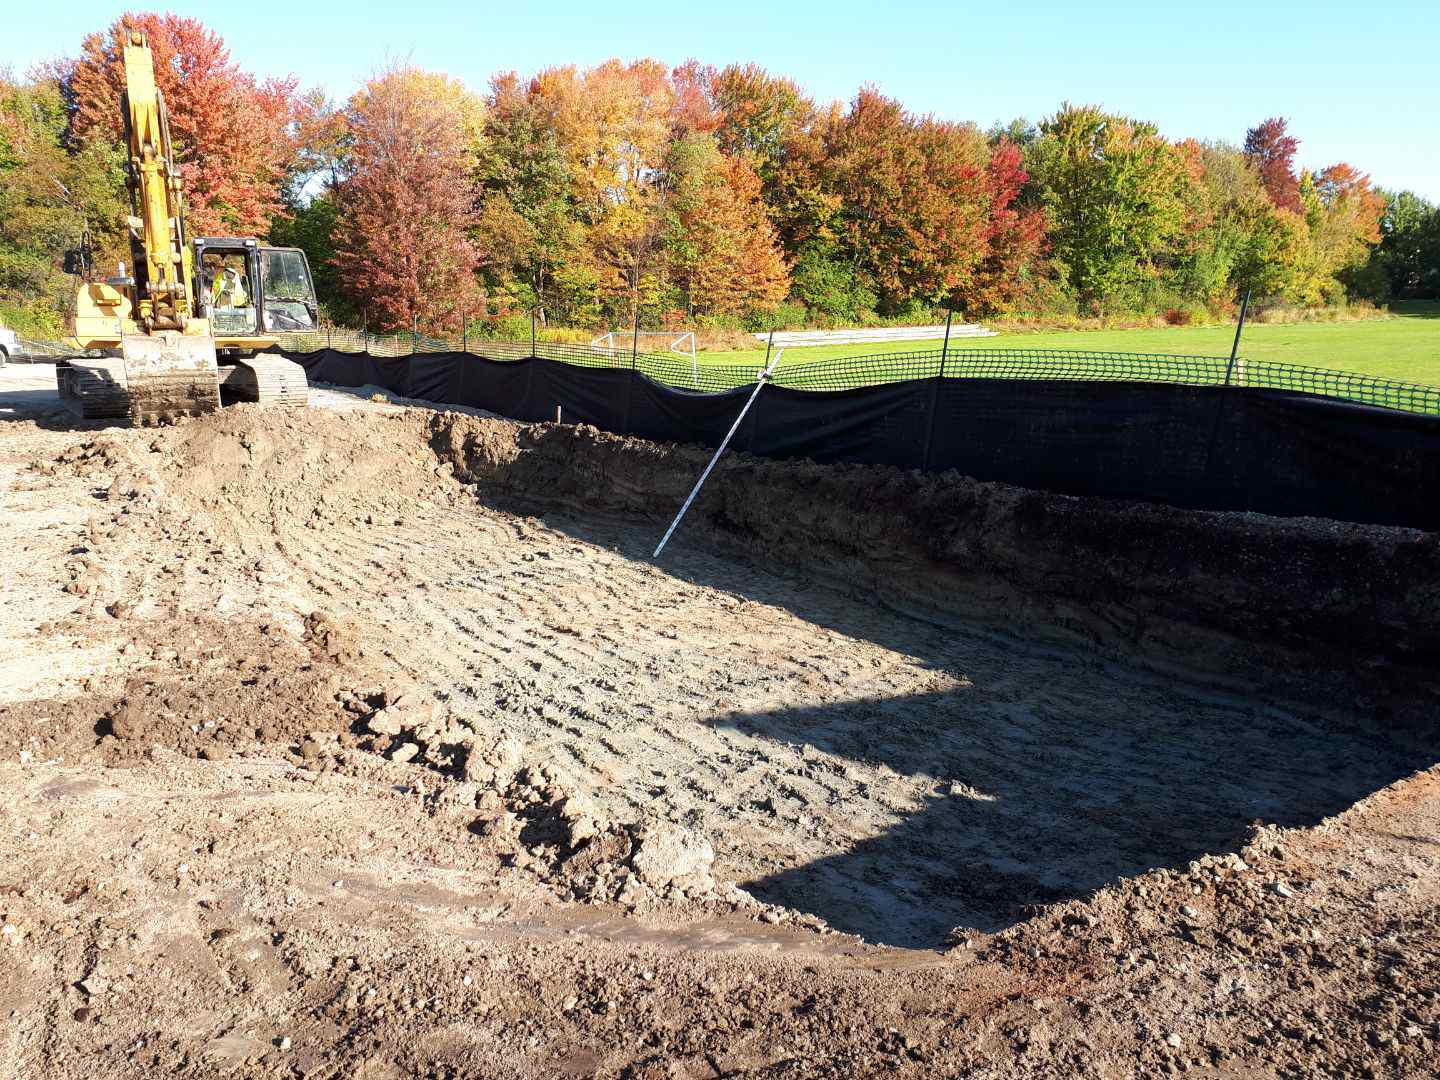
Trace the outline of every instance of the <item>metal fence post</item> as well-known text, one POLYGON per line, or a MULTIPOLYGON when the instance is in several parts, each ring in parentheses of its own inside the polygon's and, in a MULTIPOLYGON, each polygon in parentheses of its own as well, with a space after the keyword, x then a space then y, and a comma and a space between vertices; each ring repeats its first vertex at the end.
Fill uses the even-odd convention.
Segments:
POLYGON ((463 304, 460 309, 460 314, 462 325, 462 351, 468 353, 468 322, 463 304))
POLYGON ((632 355, 631 371, 635 371, 638 350, 639 315, 638 294, 634 307, 633 320, 632 355))
MULTIPOLYGON (((774 352, 773 343, 775 328, 772 326, 767 339, 766 355, 762 372, 759 377, 762 382, 768 379, 780 362, 785 348, 783 345, 778 353, 774 352)), ((751 421, 748 428, 748 441, 745 446, 746 450, 753 453, 761 418, 761 409, 757 400, 754 407, 751 421)))
POLYGON ((945 376, 945 369, 948 352, 948 345, 951 329, 951 324, 954 310, 947 308, 947 318, 945 328, 944 338, 942 344, 942 352, 940 374, 941 379, 945 376))
POLYGON ((531 315, 531 355, 533 358, 536 354, 537 328, 536 322, 537 316, 536 309, 532 306, 531 315))
POLYGON ((931 392, 929 396, 924 443, 921 466, 922 471, 928 471, 931 466, 936 419, 940 387, 945 377, 947 357, 953 310, 948 308, 944 335, 939 375, 932 380, 931 392))
POLYGON ((1244 296, 1230 356, 1222 385, 1222 392, 1217 398, 1210 436, 1207 443, 1204 466, 1204 477, 1207 483, 1211 482, 1214 455, 1225 414, 1228 396, 1226 389, 1230 387, 1232 373, 1236 362, 1241 335, 1246 318, 1251 291, 1248 287, 1244 296))
POLYGON ((1230 386, 1232 373, 1236 362, 1241 335, 1245 324, 1251 293, 1248 287, 1243 298, 1235 335, 1223 385, 1230 386))
POLYGON ((623 434, 629 434, 632 398, 637 364, 639 311, 637 294, 633 320, 632 357, 625 388, 621 426, 623 434))
POLYGON ((412 351, 411 355, 413 356, 417 350, 418 338, 418 314, 412 315, 412 351))

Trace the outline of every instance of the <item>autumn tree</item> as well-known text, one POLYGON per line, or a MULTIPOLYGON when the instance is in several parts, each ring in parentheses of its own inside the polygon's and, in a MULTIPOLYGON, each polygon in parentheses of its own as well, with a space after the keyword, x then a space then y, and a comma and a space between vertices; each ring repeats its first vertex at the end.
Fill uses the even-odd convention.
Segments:
POLYGON ((282 188, 295 160, 297 145, 292 128, 296 83, 293 78, 258 81, 233 61, 222 39, 198 20, 173 14, 133 13, 122 16, 108 30, 85 37, 79 58, 67 67, 66 94, 72 104, 71 135, 81 141, 124 142, 120 103, 124 82, 123 46, 134 32, 144 33, 154 57, 156 82, 166 102, 176 157, 184 183, 191 230, 194 235, 263 235, 281 205, 282 188))
POLYGON ((1287 120, 1277 117, 1268 119, 1247 132, 1244 143, 1244 155, 1258 172, 1262 184, 1275 206, 1300 213, 1299 183, 1293 162, 1299 145, 1297 139, 1287 133, 1287 120))
POLYGON ((398 65, 371 79, 348 103, 347 126, 352 140, 347 179, 337 188, 341 218, 335 241, 343 289, 382 327, 409 328, 414 320, 434 329, 453 325, 460 309, 478 298, 474 272, 478 259, 468 232, 474 223, 474 191, 470 182, 483 121, 483 103, 453 78, 398 65))
POLYGON ((909 116, 899 103, 867 88, 859 93, 843 116, 836 118, 825 135, 825 184, 840 202, 832 228, 849 261, 873 282, 883 310, 896 311, 913 300, 929 303, 975 288, 978 269, 989 253, 989 151, 984 137, 974 126, 909 116))
POLYGON ((692 132, 672 144, 666 164, 664 183, 664 246, 671 279, 683 296, 688 315, 736 315, 771 309, 789 292, 789 274, 773 228, 763 212, 760 178, 744 155, 723 155, 712 135, 692 132))
POLYGON ((1182 232, 1187 218, 1187 171, 1180 155, 1152 124, 1108 114, 1096 107, 1067 105, 1040 125, 1041 135, 1031 148, 1030 162, 1046 208, 1052 252, 1061 274, 1083 307, 1135 310, 1144 306, 1146 288, 1159 276, 1159 261, 1182 232))
POLYGON ((1371 187, 1369 177, 1344 162, 1329 166, 1317 174, 1301 173, 1300 198, 1309 232, 1310 266, 1314 279, 1301 298, 1305 303, 1332 302, 1342 299, 1352 276, 1367 260, 1370 248, 1380 241, 1385 199, 1371 187))
POLYGON ((1282 293, 1285 280, 1284 263, 1294 239, 1295 215, 1274 205, 1254 164, 1240 149, 1226 143, 1202 143, 1190 140, 1177 147, 1192 173, 1192 183, 1187 186, 1187 221, 1168 258, 1168 285, 1178 298, 1219 310, 1249 289, 1261 295, 1282 293))
POLYGON ((475 237, 486 279, 499 291, 510 285, 518 301, 545 316, 544 296, 555 288, 554 268, 583 257, 572 198, 570 163, 559 142, 558 135, 530 93, 513 72, 494 77, 487 100, 484 134, 476 171, 481 202, 475 237))
POLYGON ((667 67, 651 59, 624 63, 614 59, 584 72, 572 66, 543 70, 531 83, 529 94, 541 124, 553 131, 568 172, 569 197, 576 226, 575 270, 563 282, 557 274, 552 277, 571 305, 584 302, 576 289, 593 289, 590 313, 628 321, 638 294, 645 306, 655 307, 664 287, 654 255, 659 233, 656 179, 662 167, 674 116, 674 92, 667 67))
POLYGON ((816 115, 815 107, 793 80, 771 75, 754 63, 727 66, 710 79, 710 93, 719 117, 716 132, 720 147, 728 154, 744 153, 750 156, 762 178, 772 179, 776 170, 782 166, 790 140, 813 123, 816 115))
POLYGON ((126 212, 121 158, 111 145, 66 146, 67 115, 60 83, 49 76, 17 81, 0 70, 0 323, 36 336, 60 337, 75 294, 75 280, 61 270, 65 250, 90 245, 98 265, 109 266, 123 253, 128 255, 123 229, 126 212))
POLYGON ((693 59, 672 69, 670 77, 672 91, 671 120, 672 138, 679 138, 689 134, 714 132, 723 121, 723 115, 716 103, 714 89, 717 74, 713 66, 703 65, 693 59))
POLYGON ((985 252, 968 281, 957 286, 948 299, 958 309, 981 315, 1010 311, 1032 297, 1044 272, 1043 257, 1047 248, 1045 211, 1039 206, 1021 200, 1030 174, 1024 169, 1022 148, 1004 135, 991 145, 985 172, 985 192, 988 199, 985 252))

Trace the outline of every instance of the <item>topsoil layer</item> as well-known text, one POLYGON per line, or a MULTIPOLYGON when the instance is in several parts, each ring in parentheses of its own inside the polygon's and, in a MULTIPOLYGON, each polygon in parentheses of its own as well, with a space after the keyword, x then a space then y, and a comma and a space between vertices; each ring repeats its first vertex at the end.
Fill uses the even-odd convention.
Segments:
POLYGON ((395 410, 289 415, 242 407, 163 431, 65 432, 9 422, 0 434, 0 811, 13 826, 0 841, 0 1076, 724 1076, 1427 1075, 1437 1049, 1440 798, 1434 758, 1437 538, 1412 532, 1094 502, 892 470, 724 461, 658 566, 647 557, 707 456, 577 429, 395 410))

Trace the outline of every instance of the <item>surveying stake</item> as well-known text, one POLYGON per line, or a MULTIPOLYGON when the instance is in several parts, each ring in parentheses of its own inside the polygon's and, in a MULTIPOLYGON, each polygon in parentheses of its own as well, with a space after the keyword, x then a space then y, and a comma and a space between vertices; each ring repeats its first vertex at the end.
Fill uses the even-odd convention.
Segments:
POLYGON ((772 329, 767 345, 766 364, 758 376, 754 389, 718 448, 662 538, 652 557, 657 559, 698 494, 709 475, 722 455, 778 363, 784 351, 784 347, 771 358, 774 332, 772 329))

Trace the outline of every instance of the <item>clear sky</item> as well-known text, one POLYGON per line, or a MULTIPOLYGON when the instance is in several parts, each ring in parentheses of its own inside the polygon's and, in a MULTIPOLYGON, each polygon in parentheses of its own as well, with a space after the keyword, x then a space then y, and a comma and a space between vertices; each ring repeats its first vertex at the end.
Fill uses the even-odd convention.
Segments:
MULTIPOLYGON (((539 4, 414 0, 376 4, 361 0, 243 0, 229 4, 172 2, 168 9, 198 16, 223 35, 240 64, 260 74, 291 74, 342 99, 375 70, 396 58, 447 72, 482 90, 494 71, 649 56, 674 64, 693 57, 717 65, 748 60, 795 79, 819 100, 846 99, 867 81, 916 111, 987 125, 1020 116, 1039 120, 1064 100, 1092 103, 1153 121, 1170 137, 1242 139, 1246 128, 1271 115, 1284 115, 1301 141, 1300 163, 1315 168, 1346 159, 1387 188, 1407 188, 1440 202, 1440 0, 1396 0, 1379 4, 1256 0, 1246 3, 1026 3, 1008 11, 1005 4, 785 0, 651 3, 554 0, 539 4)), ((37 61, 75 52, 83 35, 110 22, 128 6, 77 0, 6 0, 0 62, 22 73, 37 61)))

